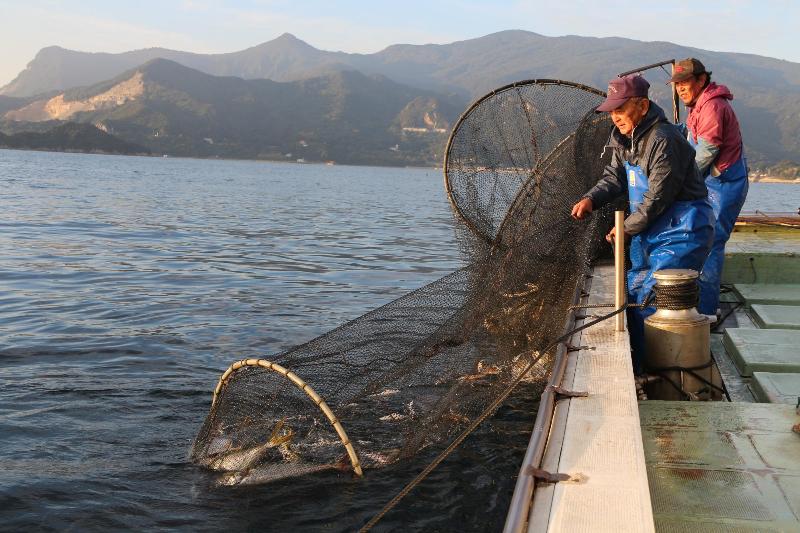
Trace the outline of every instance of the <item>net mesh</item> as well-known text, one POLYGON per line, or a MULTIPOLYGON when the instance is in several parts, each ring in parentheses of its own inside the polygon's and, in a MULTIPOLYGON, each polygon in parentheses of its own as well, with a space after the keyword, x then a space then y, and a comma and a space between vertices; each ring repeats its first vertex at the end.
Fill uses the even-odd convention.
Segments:
MULTIPOLYGON (((330 468, 354 468, 344 446, 349 443, 365 469, 408 458, 425 448, 441 446, 482 413, 495 397, 560 334, 579 282, 600 239, 602 216, 578 223, 570 218, 571 207, 594 183, 608 160, 601 155, 610 129, 608 118, 592 112, 604 97, 598 90, 567 82, 534 80, 500 88, 476 102, 458 121, 449 141, 445 166, 446 187, 454 211, 461 222, 457 231, 466 266, 306 343, 269 358, 303 379, 295 381, 265 366, 245 365, 226 373, 190 453, 194 462, 222 472, 221 482, 228 484, 259 482, 330 468), (326 401, 335 419, 327 417, 314 395, 326 401), (345 439, 334 428, 337 421, 346 432, 345 439)), ((543 384, 549 371, 551 354, 544 354, 525 379, 543 384)))

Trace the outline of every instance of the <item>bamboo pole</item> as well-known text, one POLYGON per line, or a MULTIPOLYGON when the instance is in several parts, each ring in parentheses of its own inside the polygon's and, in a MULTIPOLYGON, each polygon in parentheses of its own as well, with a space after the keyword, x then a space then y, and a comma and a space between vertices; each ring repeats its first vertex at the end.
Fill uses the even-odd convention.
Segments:
MULTIPOLYGON (((615 258, 615 308, 619 309, 624 305, 626 300, 625 287, 625 263, 624 246, 625 242, 624 235, 624 211, 615 211, 615 220, 616 236, 614 244, 615 258)), ((618 313, 615 318, 616 320, 616 331, 625 331, 625 317, 624 313, 618 313)))
POLYGON ((234 372, 244 367, 261 367, 279 374, 290 380, 296 387, 302 391, 317 405, 333 426, 344 446, 356 475, 362 476, 363 472, 359 458, 341 423, 327 404, 305 381, 293 372, 278 364, 262 359, 248 359, 234 362, 222 375, 214 391, 212 399, 212 410, 226 383, 234 372))

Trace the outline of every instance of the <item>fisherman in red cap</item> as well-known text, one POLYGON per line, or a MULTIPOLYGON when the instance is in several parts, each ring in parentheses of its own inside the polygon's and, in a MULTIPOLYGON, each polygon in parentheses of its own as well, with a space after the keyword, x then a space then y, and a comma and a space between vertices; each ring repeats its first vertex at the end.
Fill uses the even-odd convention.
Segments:
POLYGON ((742 139, 738 121, 730 103, 733 96, 726 86, 711 82, 711 74, 699 60, 690 58, 676 62, 670 82, 674 82, 678 95, 689 111, 686 123, 689 143, 696 149, 696 163, 709 191, 709 199, 716 218, 714 243, 699 278, 700 292, 699 311, 715 320, 719 303, 720 280, 724 257, 724 248, 745 201, 749 186, 746 162, 743 153, 742 139))
MULTIPOLYGON (((609 83, 607 98, 595 111, 609 113, 614 124, 607 147, 612 150, 612 157, 600 180, 572 209, 572 216, 577 219, 584 219, 593 211, 627 193, 629 212, 624 224, 624 236, 617 236, 613 228, 606 238, 611 242, 616 238, 631 238, 629 254, 632 266, 628 273, 628 299, 631 304, 641 304, 648 296, 655 282, 653 275, 655 271, 671 268, 701 269, 713 240, 714 215, 707 198, 706 186, 697 169, 694 150, 676 126, 668 122, 662 109, 648 98, 649 83, 639 75, 612 79, 609 83)), ((628 322, 636 372, 643 371, 644 349, 644 319, 655 311, 653 307, 643 309, 628 308, 628 322)))

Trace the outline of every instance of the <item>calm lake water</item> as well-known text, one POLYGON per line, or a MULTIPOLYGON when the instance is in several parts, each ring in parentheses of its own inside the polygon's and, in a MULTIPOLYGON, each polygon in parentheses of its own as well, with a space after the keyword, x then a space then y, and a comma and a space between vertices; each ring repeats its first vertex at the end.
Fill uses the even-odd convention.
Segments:
MULTIPOLYGON (((63 154, 0 150, 0 500, 0 530, 147 528, 182 529, 350 530, 364 523, 431 459, 431 455, 370 473, 364 480, 333 474, 238 489, 211 489, 208 475, 187 462, 187 451, 209 407, 212 391, 222 371, 236 359, 269 355, 314 337, 448 273, 461 265, 440 170, 302 165, 63 154)), ((519 398, 512 409, 502 410, 380 523, 382 529, 495 530, 501 528, 535 413, 534 401, 519 398)), ((745 210, 795 211, 800 203, 800 186, 754 183, 745 210)))

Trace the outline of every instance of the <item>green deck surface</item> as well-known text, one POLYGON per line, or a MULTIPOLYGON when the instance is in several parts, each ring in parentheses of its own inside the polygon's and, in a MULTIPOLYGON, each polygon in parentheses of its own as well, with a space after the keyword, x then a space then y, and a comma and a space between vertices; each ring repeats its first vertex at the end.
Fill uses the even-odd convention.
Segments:
POLYGON ((755 253, 743 254, 726 252, 721 279, 723 283, 759 283, 763 284, 778 283, 796 283, 800 278, 800 255, 773 254, 767 253, 755 253))
POLYGON ((792 228, 776 228, 772 229, 764 228, 744 228, 736 225, 726 246, 726 253, 733 254, 757 254, 761 253, 780 254, 787 256, 800 256, 800 231, 792 228))
POLYGON ((652 400, 638 403, 656 528, 657 532, 754 531, 800 531, 800 436, 792 432, 791 427, 800 421, 793 406, 784 405, 717 402, 669 402, 652 400))
POLYGON ((753 304, 751 307, 752 315, 755 322, 760 328, 773 329, 800 329, 800 306, 753 304))
POLYGON ((756 304, 789 305, 800 305, 800 284, 748 284, 738 283, 733 285, 734 292, 749 306, 756 304))
POLYGON ((750 387, 757 400, 761 402, 780 403, 792 405, 796 405, 800 396, 800 373, 783 373, 761 372, 754 372, 750 387))
POLYGON ((800 331, 795 330, 738 328, 728 328, 723 335, 723 344, 727 353, 733 361, 742 376, 750 376, 755 372, 793 372, 800 373, 800 331))
POLYGON ((743 229, 737 226, 726 246, 725 261, 723 266, 722 279, 723 283, 747 283, 751 284, 796 283, 800 280, 800 230, 769 230, 743 229))
POLYGON ((656 532, 756 532, 800 531, 800 435, 793 433, 790 427, 800 422, 795 406, 800 389, 800 241, 798 231, 774 231, 750 228, 733 234, 726 248, 723 282, 735 284, 733 293, 723 294, 724 301, 743 300, 750 311, 738 310, 748 325, 766 329, 727 327, 716 346, 722 345, 736 368, 728 362, 728 371, 746 391, 748 386, 759 401, 772 403, 684 402, 645 401, 639 403, 640 415, 656 532))

